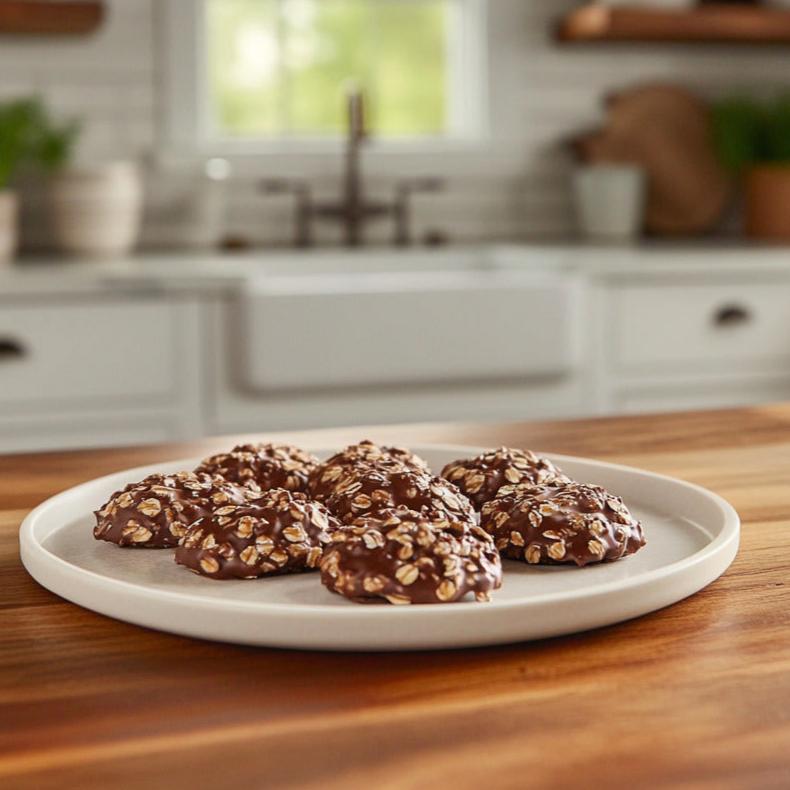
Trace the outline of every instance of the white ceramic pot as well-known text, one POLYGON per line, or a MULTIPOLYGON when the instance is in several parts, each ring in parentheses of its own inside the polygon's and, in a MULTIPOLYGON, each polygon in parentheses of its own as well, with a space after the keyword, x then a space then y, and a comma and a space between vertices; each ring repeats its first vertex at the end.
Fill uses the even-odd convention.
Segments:
POLYGON ((142 218, 143 198, 142 180, 138 168, 130 162, 115 162, 92 166, 67 169, 53 178, 52 189, 53 219, 56 239, 60 247, 69 254, 98 258, 115 257, 129 253, 137 242, 142 218))
POLYGON ((10 190, 1 190, 0 195, 0 265, 8 264, 12 261, 16 253, 18 237, 18 201, 16 193, 10 190))
POLYGON ((611 241, 630 241, 640 234, 643 225, 645 194, 645 177, 641 168, 627 165, 602 165, 580 167, 574 175, 574 197, 578 223, 581 233, 588 238, 611 241))

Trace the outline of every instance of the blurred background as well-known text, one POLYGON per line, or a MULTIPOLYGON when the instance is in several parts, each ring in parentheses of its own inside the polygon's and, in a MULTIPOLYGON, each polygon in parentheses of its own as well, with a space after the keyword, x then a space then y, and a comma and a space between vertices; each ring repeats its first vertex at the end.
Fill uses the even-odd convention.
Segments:
POLYGON ((404 421, 515 420, 710 408, 788 399, 790 382, 790 2, 491 0, 117 0, 96 2, 0 0, 0 452, 155 442, 217 434, 404 421))

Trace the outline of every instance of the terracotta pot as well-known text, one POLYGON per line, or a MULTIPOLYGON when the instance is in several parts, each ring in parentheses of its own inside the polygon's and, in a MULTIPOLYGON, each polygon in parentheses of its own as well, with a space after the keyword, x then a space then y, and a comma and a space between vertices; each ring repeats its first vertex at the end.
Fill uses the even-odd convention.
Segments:
POLYGON ((3 189, 0 193, 0 265, 10 263, 16 252, 18 236, 18 201, 15 192, 3 189))
POLYGON ((760 239, 790 241, 790 165, 767 165, 753 168, 747 173, 745 181, 745 229, 748 236, 760 239))

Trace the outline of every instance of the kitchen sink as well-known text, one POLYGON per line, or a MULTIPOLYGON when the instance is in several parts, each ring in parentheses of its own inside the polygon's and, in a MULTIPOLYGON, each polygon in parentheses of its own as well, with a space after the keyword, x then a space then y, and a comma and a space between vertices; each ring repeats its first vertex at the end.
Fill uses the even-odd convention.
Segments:
POLYGON ((484 255, 448 253, 323 255, 315 266, 266 265, 266 273, 248 280, 240 295, 237 347, 241 349, 239 372, 243 387, 257 391, 273 391, 382 386, 510 381, 563 376, 575 369, 580 343, 580 281, 574 273, 558 271, 520 271, 495 268, 484 255))

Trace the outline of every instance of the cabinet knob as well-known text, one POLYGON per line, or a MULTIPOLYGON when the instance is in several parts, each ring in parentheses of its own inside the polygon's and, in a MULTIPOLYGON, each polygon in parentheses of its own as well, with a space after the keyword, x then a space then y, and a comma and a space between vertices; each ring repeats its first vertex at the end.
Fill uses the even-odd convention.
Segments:
POLYGON ((752 312, 746 307, 735 304, 728 304, 720 307, 714 312, 713 322, 716 327, 727 328, 739 326, 748 323, 752 320, 752 312))
POLYGON ((11 338, 0 338, 0 362, 13 359, 19 359, 27 355, 27 350, 21 341, 11 338))

